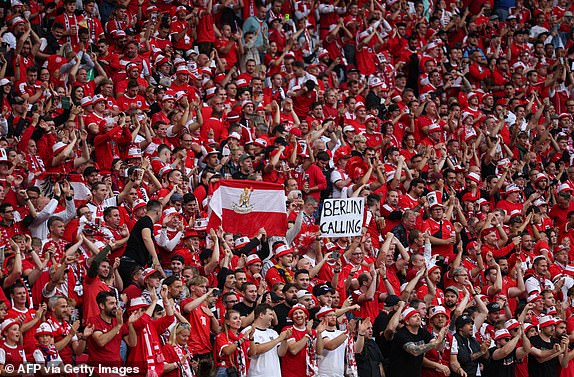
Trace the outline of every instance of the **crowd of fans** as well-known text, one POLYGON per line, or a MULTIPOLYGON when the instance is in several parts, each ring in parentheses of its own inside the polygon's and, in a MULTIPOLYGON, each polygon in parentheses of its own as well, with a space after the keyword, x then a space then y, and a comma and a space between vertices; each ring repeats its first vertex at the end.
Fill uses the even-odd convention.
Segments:
POLYGON ((0 2, 0 252, 3 262, 0 296, 0 375, 22 375, 21 365, 40 365, 42 374, 65 375, 58 367, 82 364, 120 368, 99 375, 258 377, 574 376, 574 168, 572 164, 574 100, 574 6, 570 0, 438 0, 434 1, 378 0, 195 0, 13 0, 0 2), (209 201, 219 181, 227 179, 277 183, 285 187, 288 229, 286 235, 269 235, 263 227, 255 234, 233 234, 208 227, 209 201), (366 208, 362 236, 323 238, 317 225, 324 199, 363 197, 366 208))

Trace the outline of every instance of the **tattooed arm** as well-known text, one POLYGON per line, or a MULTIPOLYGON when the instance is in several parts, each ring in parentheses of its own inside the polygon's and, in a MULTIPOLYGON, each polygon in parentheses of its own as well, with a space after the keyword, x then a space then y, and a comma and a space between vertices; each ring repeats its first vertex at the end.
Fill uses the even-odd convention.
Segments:
POLYGON ((409 342, 404 345, 403 346, 403 350, 416 357, 421 355, 436 347, 438 343, 434 340, 433 340, 428 343, 420 345, 417 345, 413 342, 409 342))

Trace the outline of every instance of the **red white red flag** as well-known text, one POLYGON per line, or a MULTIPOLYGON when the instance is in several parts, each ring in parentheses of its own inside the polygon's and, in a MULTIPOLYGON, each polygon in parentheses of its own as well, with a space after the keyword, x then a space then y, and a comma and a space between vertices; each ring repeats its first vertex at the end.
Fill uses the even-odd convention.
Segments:
POLYGON ((260 228, 264 228, 269 236, 285 236, 287 228, 286 200, 283 185, 247 180, 222 180, 213 194, 209 203, 210 211, 208 229, 216 228, 221 224, 224 231, 236 234, 246 235, 252 237, 258 234, 260 228))

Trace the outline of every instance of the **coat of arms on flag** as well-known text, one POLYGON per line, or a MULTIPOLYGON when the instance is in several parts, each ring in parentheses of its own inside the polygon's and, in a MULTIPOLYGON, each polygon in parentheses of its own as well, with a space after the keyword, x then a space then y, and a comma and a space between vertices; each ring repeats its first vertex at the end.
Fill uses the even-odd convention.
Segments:
POLYGON ((264 228, 269 236, 284 236, 287 229, 286 198, 283 185, 249 180, 221 180, 209 203, 210 212, 208 229, 217 227, 221 225, 224 231, 236 234, 246 235, 250 237, 255 236, 260 228, 264 228))
POLYGON ((236 212, 240 214, 248 213, 252 211, 254 207, 254 204, 250 203, 251 196, 253 189, 246 187, 243 189, 243 193, 240 194, 239 201, 232 203, 232 209, 236 212))

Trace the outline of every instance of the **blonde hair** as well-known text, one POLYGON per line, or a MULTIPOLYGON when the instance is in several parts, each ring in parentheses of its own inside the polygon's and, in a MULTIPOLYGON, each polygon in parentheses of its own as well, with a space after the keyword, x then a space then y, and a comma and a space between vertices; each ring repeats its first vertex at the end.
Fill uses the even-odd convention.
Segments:
POLYGON ((190 331, 191 327, 189 323, 185 322, 178 322, 171 333, 169 339, 168 343, 172 345, 176 345, 177 344, 176 339, 178 334, 185 330, 190 331))

